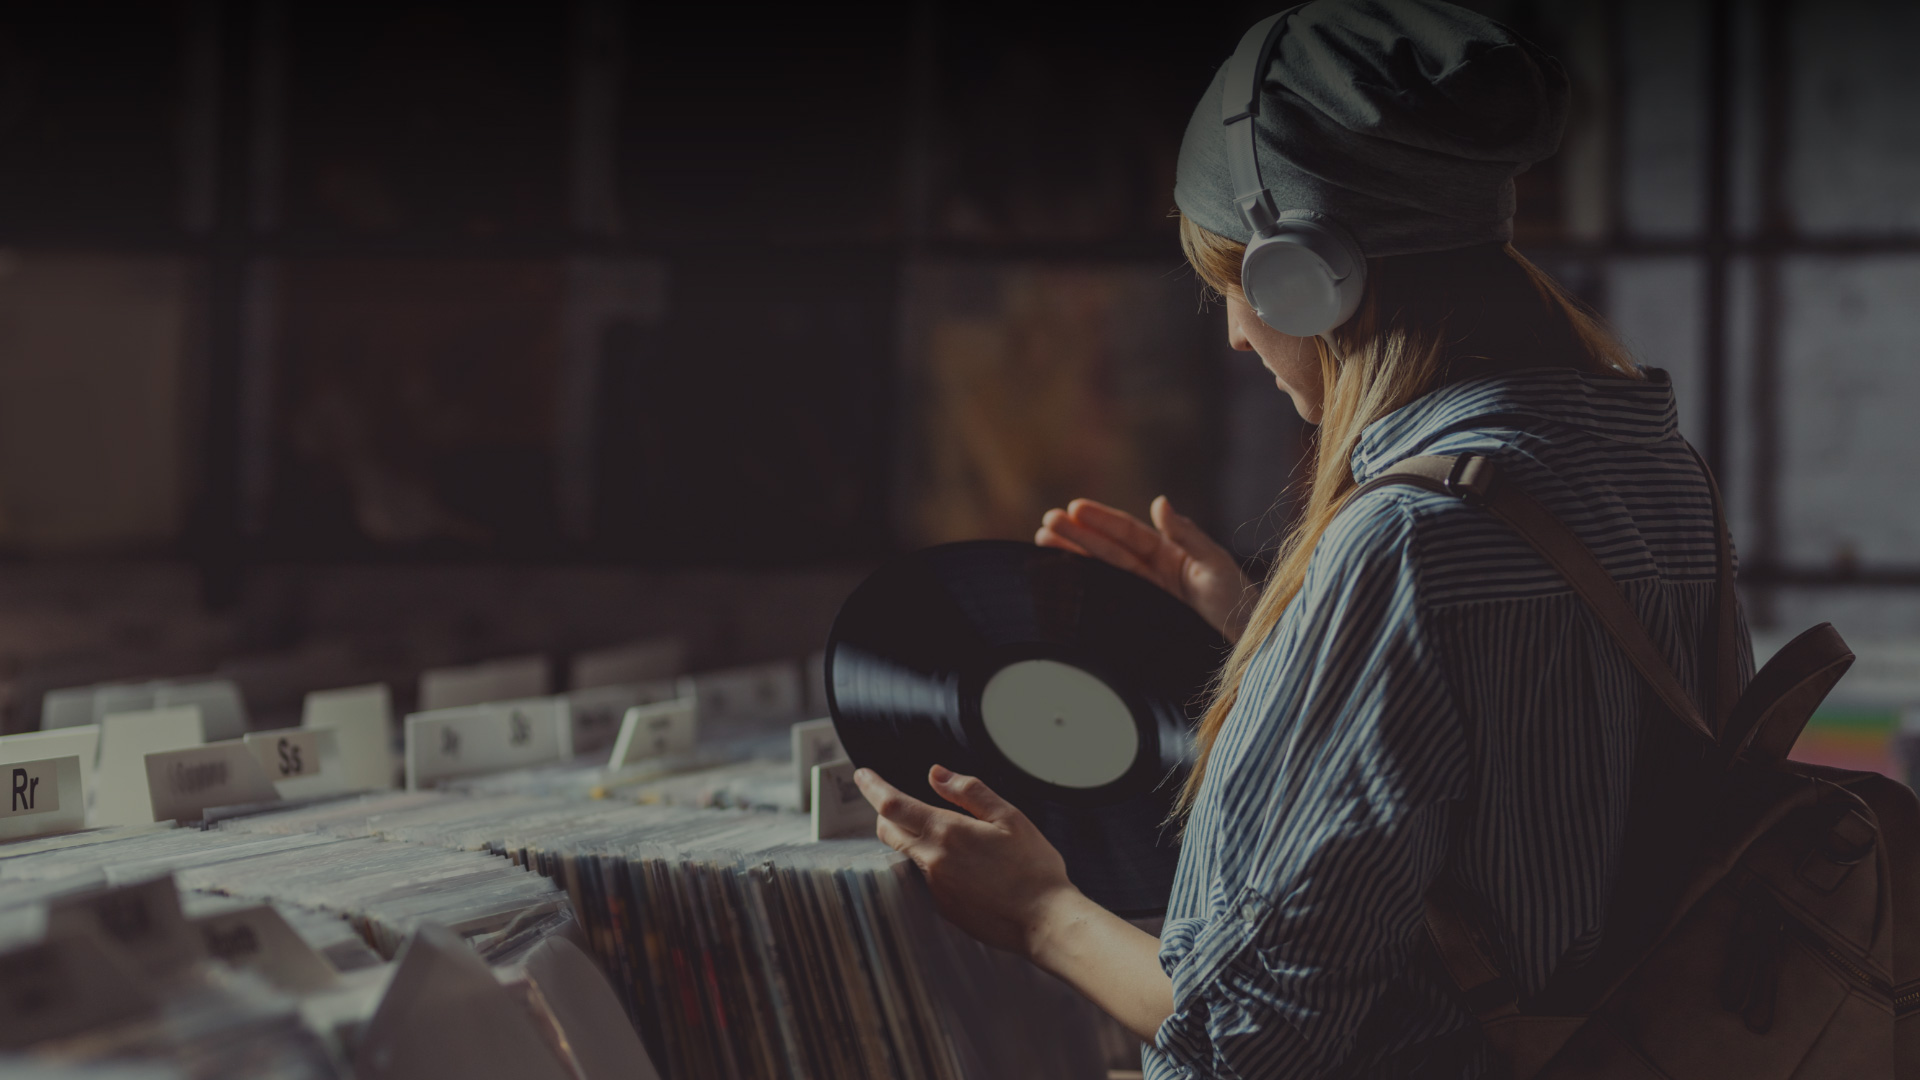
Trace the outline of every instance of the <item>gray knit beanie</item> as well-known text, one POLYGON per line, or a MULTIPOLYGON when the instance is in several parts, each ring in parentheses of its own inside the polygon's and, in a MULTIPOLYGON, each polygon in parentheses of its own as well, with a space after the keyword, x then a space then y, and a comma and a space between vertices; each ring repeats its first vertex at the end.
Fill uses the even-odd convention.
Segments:
MULTIPOLYGON (((1557 61, 1498 22, 1438 0, 1314 0, 1291 11, 1265 77, 1255 140, 1260 171, 1280 210, 1311 209, 1330 215, 1347 228, 1368 257, 1443 250, 1511 239, 1515 201, 1514 175, 1557 150, 1568 110, 1569 87, 1557 61)), ((1252 236, 1235 204, 1219 101, 1228 65, 1223 63, 1189 121, 1178 162, 1174 201, 1188 218, 1208 230, 1243 243, 1252 236)))

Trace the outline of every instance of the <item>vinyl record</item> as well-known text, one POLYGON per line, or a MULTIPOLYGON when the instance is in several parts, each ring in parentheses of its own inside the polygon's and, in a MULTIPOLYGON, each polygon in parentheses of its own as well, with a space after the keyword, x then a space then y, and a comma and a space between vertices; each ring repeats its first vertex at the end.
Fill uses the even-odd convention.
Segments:
POLYGON ((1050 548, 1006 541, 971 541, 930 548, 893 560, 873 574, 848 597, 831 630, 826 656, 827 697, 837 733, 850 758, 914 797, 945 806, 926 781, 934 763, 980 778, 1027 814, 1063 855, 1070 879, 1088 896, 1117 913, 1136 917, 1164 912, 1179 849, 1166 822, 1191 760, 1191 731, 1205 705, 1207 685, 1229 645, 1190 608, 1146 580, 1093 559, 1050 548))

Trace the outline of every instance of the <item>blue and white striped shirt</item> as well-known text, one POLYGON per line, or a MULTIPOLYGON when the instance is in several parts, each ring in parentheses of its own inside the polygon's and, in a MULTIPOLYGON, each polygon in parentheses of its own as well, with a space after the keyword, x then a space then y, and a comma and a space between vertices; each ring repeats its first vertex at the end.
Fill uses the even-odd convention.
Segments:
MULTIPOLYGON (((1144 1053, 1147 1077, 1475 1077, 1486 1070, 1485 1050, 1444 973, 1412 951, 1425 893, 1443 869, 1491 913, 1489 930, 1523 994, 1538 992, 1556 967, 1591 954, 1616 870, 1645 695, 1640 675, 1557 573, 1506 525, 1454 498, 1396 484, 1352 501, 1314 551, 1302 590, 1254 659, 1217 741, 1185 838, 1159 955, 1173 982, 1175 1010, 1144 1053)), ((1554 368, 1476 378, 1434 391, 1366 428, 1351 460, 1360 483, 1408 456, 1476 451, 1495 459, 1503 482, 1517 484, 1570 525, 1618 581, 1689 691, 1699 699, 1715 578, 1711 502, 1704 478, 1677 432, 1671 385, 1660 371, 1645 383, 1554 368)), ((1751 674, 1751 654, 1742 626, 1742 680, 1751 674)))

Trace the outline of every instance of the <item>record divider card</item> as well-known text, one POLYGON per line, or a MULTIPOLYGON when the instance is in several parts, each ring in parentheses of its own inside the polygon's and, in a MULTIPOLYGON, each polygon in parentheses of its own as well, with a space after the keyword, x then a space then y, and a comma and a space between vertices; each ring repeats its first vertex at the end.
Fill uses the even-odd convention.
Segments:
POLYGON ((271 904, 260 904, 194 917, 189 921, 202 937, 208 956, 230 965, 254 971, 273 985, 295 994, 317 993, 333 988, 339 981, 333 967, 302 939, 271 904))
POLYGON ((617 770, 644 760, 691 751, 696 743, 697 707, 691 699, 676 699, 627 709, 609 758, 608 767, 617 770))
MULTIPOLYGON (((342 752, 342 737, 353 734, 340 729, 299 727, 247 733, 243 740, 258 759, 281 799, 304 799, 386 788, 391 783, 366 783, 379 774, 363 760, 360 768, 350 768, 342 752)), ((390 752, 382 757, 391 760, 390 752)))
POLYGON ((845 759, 812 766, 811 774, 811 837, 816 842, 825 840, 872 837, 878 821, 878 815, 859 789, 854 779, 855 765, 845 759))
POLYGON ((845 759, 846 755, 839 741, 833 722, 829 717, 795 723, 791 729, 791 750, 799 808, 803 812, 810 812, 812 803, 813 770, 815 766, 845 759))
POLYGON ((338 780, 342 790, 379 790, 396 786, 396 764, 392 750, 392 713, 390 689, 383 682, 369 685, 308 693, 303 703, 302 728, 332 731, 337 741, 340 766, 338 780))
POLYGON ((21 839, 79 831, 85 825, 85 806, 78 755, 0 765, 0 808, 0 840, 21 839))
POLYGON ((205 740, 205 730, 198 706, 179 707, 109 715, 101 719, 94 787, 91 793, 88 820, 90 826, 145 824, 155 821, 146 762, 147 755, 201 745, 205 740))
POLYGON ((279 801, 279 795, 255 751, 242 738, 146 755, 144 762, 153 820, 198 821, 209 808, 279 801))
POLYGON ((99 743, 99 724, 87 724, 53 730, 35 731, 0 737, 0 763, 34 761, 71 756, 78 758, 80 773, 80 791, 78 808, 84 814, 93 783, 93 774, 99 743))
POLYGON ((565 697, 568 709, 570 738, 569 757, 577 757, 606 752, 615 744, 621 732, 625 715, 632 708, 676 699, 677 689, 673 680, 605 685, 571 691, 565 697))
POLYGON ((322 772, 321 735, 318 731, 291 728, 279 730, 246 733, 242 741, 256 757, 271 780, 276 782, 317 776, 322 772))
POLYGON ((414 713, 405 720, 405 762, 407 790, 420 790, 446 779, 479 775, 565 760, 571 736, 565 698, 535 698, 523 700, 414 713))

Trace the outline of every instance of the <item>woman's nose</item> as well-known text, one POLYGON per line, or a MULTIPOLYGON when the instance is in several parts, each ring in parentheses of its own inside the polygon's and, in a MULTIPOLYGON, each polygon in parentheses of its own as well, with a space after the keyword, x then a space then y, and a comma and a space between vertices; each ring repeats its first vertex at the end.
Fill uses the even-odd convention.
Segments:
POLYGON ((1238 351, 1251 351, 1253 347, 1242 329, 1241 320, 1230 312, 1227 320, 1228 338, 1230 347, 1238 351))

